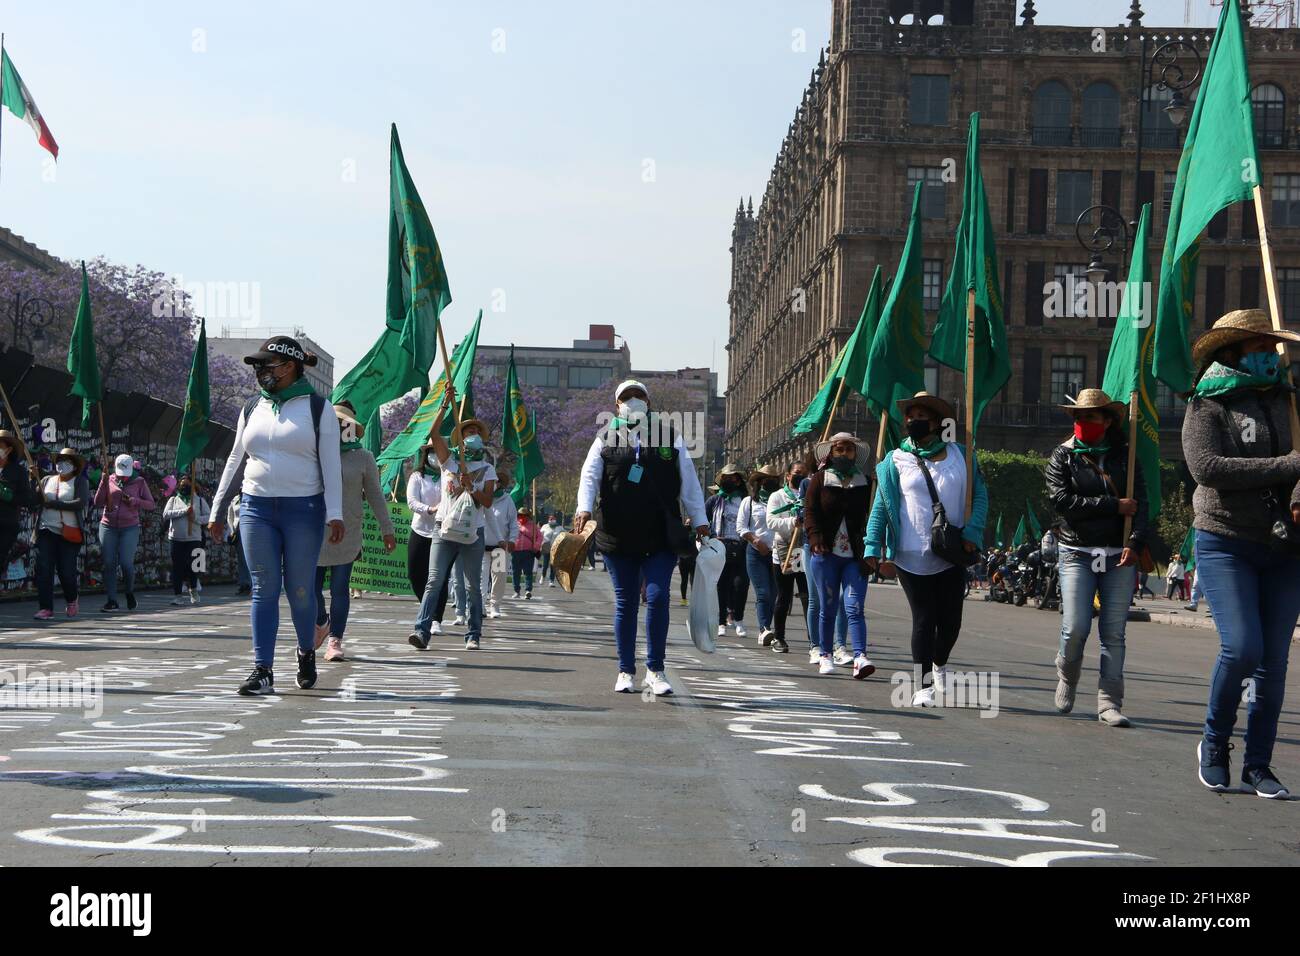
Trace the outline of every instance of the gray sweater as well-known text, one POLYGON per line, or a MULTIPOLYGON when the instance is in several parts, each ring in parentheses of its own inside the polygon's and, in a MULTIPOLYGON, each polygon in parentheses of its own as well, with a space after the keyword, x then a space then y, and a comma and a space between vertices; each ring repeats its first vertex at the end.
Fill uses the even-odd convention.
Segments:
POLYGON ((317 566, 328 567, 351 563, 359 557, 362 547, 363 495, 376 517, 383 535, 393 535, 394 531, 383 492, 375 459, 368 450, 361 448, 344 452, 341 457, 343 520, 346 528, 343 540, 337 544, 329 544, 327 524, 317 566))
POLYGON ((1272 487, 1280 504, 1289 511, 1290 504, 1300 503, 1300 454, 1292 450, 1289 415, 1290 394, 1280 389, 1265 391, 1245 389, 1214 398, 1194 397, 1188 405, 1182 429, 1183 450, 1190 473, 1198 485, 1193 497, 1195 528, 1228 537, 1269 543, 1272 524, 1280 516, 1269 509, 1260 494, 1272 487), (1229 428, 1241 439, 1242 454, 1229 428))

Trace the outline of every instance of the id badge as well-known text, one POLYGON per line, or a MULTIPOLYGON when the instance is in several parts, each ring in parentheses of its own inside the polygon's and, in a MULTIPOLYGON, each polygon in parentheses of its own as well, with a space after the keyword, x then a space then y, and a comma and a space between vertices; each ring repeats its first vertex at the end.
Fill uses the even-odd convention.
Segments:
POLYGON ((643 466, 634 463, 630 468, 628 474, 628 480, 633 483, 639 483, 643 474, 643 466))

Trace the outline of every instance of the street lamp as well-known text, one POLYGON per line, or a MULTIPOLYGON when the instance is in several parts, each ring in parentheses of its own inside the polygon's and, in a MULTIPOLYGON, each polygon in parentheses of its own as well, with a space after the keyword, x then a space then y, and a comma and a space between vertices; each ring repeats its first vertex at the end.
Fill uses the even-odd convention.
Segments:
POLYGON ((1077 241, 1082 248, 1090 253, 1087 275, 1089 282, 1095 285, 1106 279, 1108 272, 1105 263, 1105 255, 1118 244, 1121 268, 1127 253, 1130 229, 1136 231, 1136 223, 1127 221, 1119 211, 1108 205, 1096 204, 1082 211, 1076 221, 1075 234, 1077 241), (1090 236, 1085 236, 1083 227, 1091 227, 1091 218, 1094 211, 1098 212, 1098 221, 1090 236))
POLYGON ((1187 106, 1183 91, 1192 88, 1200 79, 1202 67, 1201 53, 1190 43, 1180 39, 1170 40, 1155 48, 1148 61, 1147 52, 1149 39, 1142 36, 1140 77, 1141 81, 1137 126, 1136 173, 1134 189, 1135 209, 1134 220, 1140 215, 1141 202, 1137 192, 1142 170, 1145 113, 1148 102, 1148 91, 1154 83, 1156 89, 1170 91, 1170 100, 1163 110, 1174 128, 1180 127, 1186 118, 1187 106), (1156 82, 1156 70, 1159 69, 1159 78, 1156 82))
POLYGON ((55 307, 46 299, 36 296, 30 296, 24 299, 21 290, 15 294, 12 318, 13 334, 12 343, 15 348, 25 345, 25 350, 30 352, 32 343, 40 344, 44 339, 44 329, 54 321, 56 314, 55 307))

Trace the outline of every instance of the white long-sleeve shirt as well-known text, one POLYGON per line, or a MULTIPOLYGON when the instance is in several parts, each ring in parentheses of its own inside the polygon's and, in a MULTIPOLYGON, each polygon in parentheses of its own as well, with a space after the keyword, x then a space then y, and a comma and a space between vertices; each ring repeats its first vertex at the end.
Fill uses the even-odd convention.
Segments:
MULTIPOLYGON (((677 459, 680 482, 679 500, 691 519, 693 528, 708 524, 704 509, 704 498, 693 464, 688 455, 682 437, 676 436, 674 446, 678 453, 677 459)), ((582 468, 576 508, 578 512, 594 513, 596 500, 603 475, 604 462, 601 456, 604 446, 603 439, 598 435, 590 448, 582 468)))
POLYGON ((321 416, 319 450, 316 445, 310 395, 303 395, 289 399, 276 410, 269 400, 261 399, 246 419, 240 414, 233 447, 228 458, 215 499, 218 503, 225 502, 244 455, 249 455, 240 491, 243 496, 304 498, 324 493, 325 521, 343 520, 340 433, 338 420, 327 404, 321 416))
POLYGON ((518 538, 517 510, 513 500, 508 492, 495 497, 487 512, 488 524, 485 524, 485 545, 494 546, 506 541, 513 544, 518 538))
POLYGON ((742 499, 737 516, 736 531, 738 536, 743 539, 747 533, 752 534, 771 548, 774 540, 773 532, 768 526, 766 518, 767 505, 751 496, 742 499))
POLYGON ((442 491, 440 479, 428 476, 420 472, 413 472, 408 479, 406 494, 407 504, 412 513, 411 530, 427 539, 438 536, 438 524, 435 517, 442 500, 442 491))
POLYGON ((168 539, 172 541, 200 541, 203 527, 207 524, 210 516, 210 508, 208 502, 200 496, 193 496, 188 502, 179 495, 174 495, 166 503, 163 510, 163 517, 169 520, 168 539), (192 503, 194 514, 192 519, 186 515, 192 503))

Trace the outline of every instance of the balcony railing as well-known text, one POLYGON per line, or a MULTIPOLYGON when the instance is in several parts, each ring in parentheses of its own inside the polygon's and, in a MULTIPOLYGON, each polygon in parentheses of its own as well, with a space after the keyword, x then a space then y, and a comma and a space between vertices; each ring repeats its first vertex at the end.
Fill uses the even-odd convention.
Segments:
POLYGON ((1144 147, 1163 148, 1177 148, 1179 144, 1179 130, 1175 128, 1152 127, 1148 126, 1143 129, 1142 140, 1144 147))
POLYGON ((1255 131, 1257 147, 1263 149, 1287 149, 1290 130, 1262 129, 1257 126, 1255 131))
POLYGON ((1036 126, 1032 130, 1032 141, 1034 145, 1045 146, 1067 146, 1074 145, 1074 128, 1069 126, 1054 127, 1036 126))
POLYGON ((1117 128, 1104 128, 1084 127, 1080 129, 1079 145, 1086 147, 1119 147, 1121 143, 1121 130, 1117 128))

